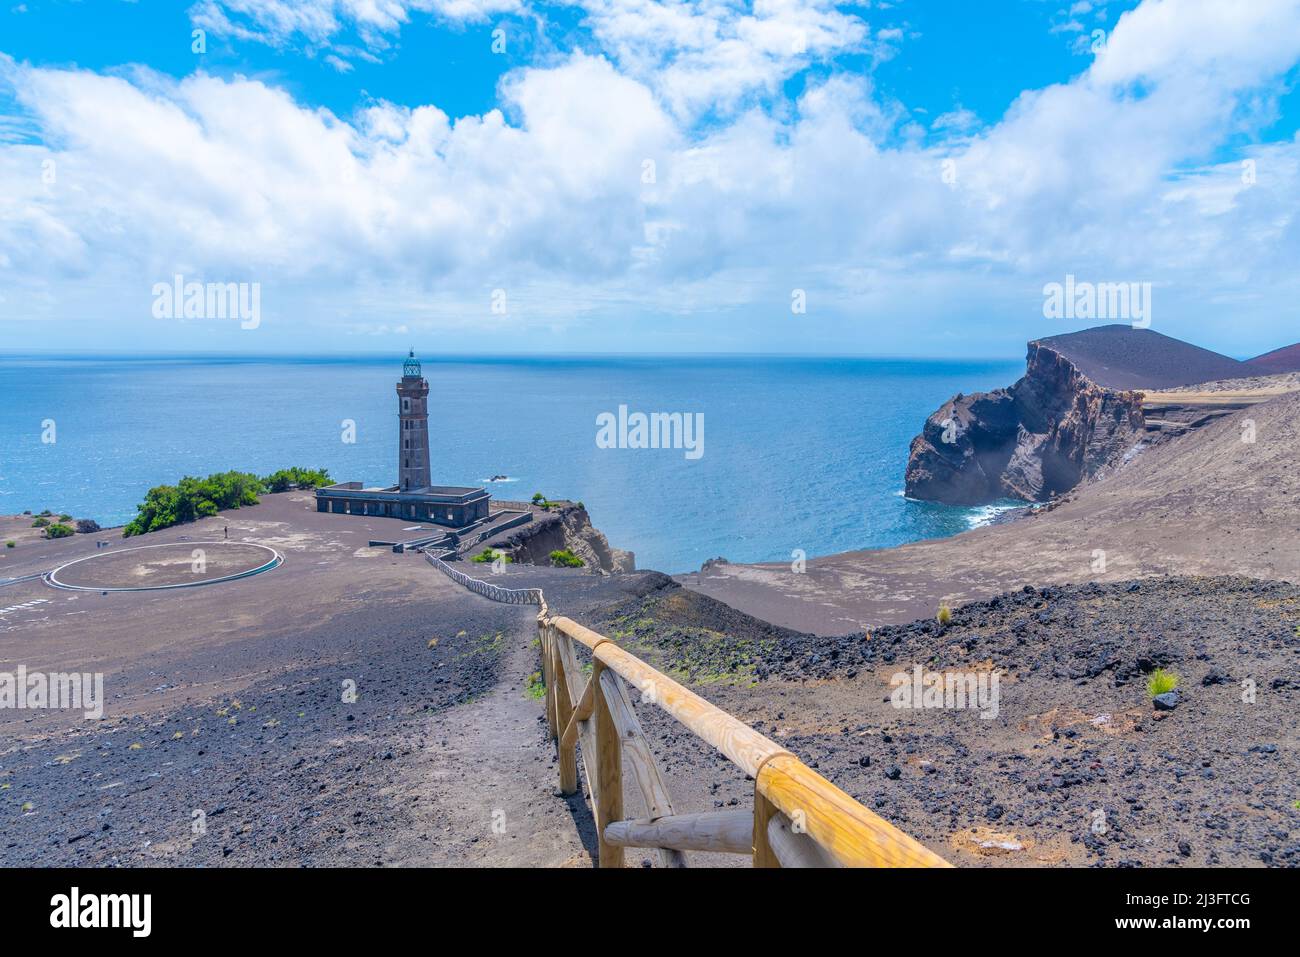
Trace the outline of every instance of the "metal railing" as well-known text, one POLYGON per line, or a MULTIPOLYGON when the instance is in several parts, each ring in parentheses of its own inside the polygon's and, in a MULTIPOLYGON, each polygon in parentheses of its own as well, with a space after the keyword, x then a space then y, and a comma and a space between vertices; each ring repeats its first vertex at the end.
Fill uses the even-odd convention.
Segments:
POLYGON ((424 552, 426 558, 430 563, 459 584, 483 596, 495 601, 511 604, 543 605, 542 590, 537 588, 519 589, 504 588, 472 577, 454 568, 446 562, 429 552, 424 552))

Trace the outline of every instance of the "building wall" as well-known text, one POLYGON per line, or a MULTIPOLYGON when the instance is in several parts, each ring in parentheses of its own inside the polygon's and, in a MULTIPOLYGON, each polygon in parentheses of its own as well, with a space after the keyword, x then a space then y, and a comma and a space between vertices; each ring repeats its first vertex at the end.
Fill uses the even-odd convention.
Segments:
POLYGON ((402 500, 395 496, 391 498, 367 498, 354 495, 332 497, 326 489, 317 491, 317 508, 319 512, 331 512, 343 514, 383 516, 427 522, 458 528, 489 515, 489 498, 485 496, 469 502, 459 503, 432 502, 416 500, 402 500))

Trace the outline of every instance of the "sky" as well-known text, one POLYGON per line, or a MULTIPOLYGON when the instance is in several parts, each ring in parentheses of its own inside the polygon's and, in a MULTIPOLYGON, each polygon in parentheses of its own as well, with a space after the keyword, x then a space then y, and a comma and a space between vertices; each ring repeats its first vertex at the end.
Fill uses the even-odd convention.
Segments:
POLYGON ((0 352, 304 354, 727 353, 896 355, 950 358, 1018 356, 1027 341, 1109 320, 1045 315, 1045 287, 1053 283, 1125 283, 1147 291, 1149 327, 1242 358, 1299 340, 1300 130, 1300 0, 1095 2, 899 0, 884 2, 673 0, 197 0, 0 0, 0 352), (250 310, 235 318, 182 304, 192 287, 238 285, 250 310))

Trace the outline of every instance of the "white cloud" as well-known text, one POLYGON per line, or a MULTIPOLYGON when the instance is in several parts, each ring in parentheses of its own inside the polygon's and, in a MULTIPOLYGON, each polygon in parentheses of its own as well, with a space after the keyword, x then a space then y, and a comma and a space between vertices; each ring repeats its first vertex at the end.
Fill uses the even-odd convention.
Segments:
POLYGON ((980 125, 979 118, 974 112, 962 107, 939 115, 931 124, 931 128, 937 131, 946 131, 959 134, 970 131, 980 125))
MULTIPOLYGON (((1236 319, 1284 315, 1296 293, 1293 263, 1300 244, 1300 145, 1290 141, 1253 147, 1258 181, 1243 183, 1238 160, 1214 152, 1230 135, 1265 124, 1278 77, 1300 58, 1297 2, 1262 0, 1226 19, 1215 4, 1196 0, 1151 0, 1119 21, 1094 65, 1074 81, 1023 94, 1000 122, 977 127, 961 109, 934 121, 947 138, 926 147, 890 135, 906 118, 879 102, 868 79, 833 73, 788 109, 767 111, 749 100, 793 67, 781 50, 784 27, 829 15, 776 3, 725 29, 753 39, 742 51, 726 42, 715 19, 666 8, 631 21, 612 8, 602 13, 609 57, 578 54, 510 74, 500 87, 502 109, 453 119, 433 105, 410 109, 379 102, 346 119, 305 106, 266 82, 196 75, 178 82, 140 69, 123 77, 0 62, 0 80, 30 114, 43 144, 0 141, 0 263, 6 271, 0 319, 96 316, 122 322, 147 308, 149 287, 176 272, 262 281, 269 327, 369 330, 552 331, 581 325, 593 348, 640 317, 661 316, 678 343, 791 346, 856 340, 861 351, 990 315, 1024 316, 1022 326, 1042 335, 1039 289, 1065 273, 1156 282, 1166 318, 1190 316, 1209 328, 1221 318, 1211 303, 1232 301, 1236 319), (792 288, 809 289, 810 312, 796 332, 787 308, 792 288), (492 319, 487 304, 494 288, 508 293, 508 316, 492 319), (695 114, 718 104, 727 119, 699 126, 695 114), (45 160, 56 163, 56 182, 41 181, 45 160), (725 324, 743 314, 745 332, 725 324)), ((823 53, 851 41, 811 32, 823 53)))
POLYGON ((604 50, 626 73, 654 89, 676 115, 689 119, 705 109, 728 114, 743 106, 752 95, 772 94, 784 81, 809 64, 849 51, 865 51, 888 56, 887 46, 871 41, 868 24, 825 0, 759 0, 748 11, 745 4, 714 2, 691 4, 650 0, 582 0, 592 31, 604 50))
MULTIPOLYGON (((842 11, 838 0, 707 0, 691 3, 680 0, 560 0, 554 6, 580 10, 602 51, 626 74, 650 86, 679 116, 690 117, 704 110, 731 112, 753 97, 773 94, 782 82, 809 64, 844 52, 865 50, 880 59, 890 56, 902 30, 884 29, 873 42, 868 25, 856 15, 842 11)), ((353 28, 374 51, 389 49, 397 33, 416 15, 425 14, 457 23, 486 23, 492 16, 526 11, 519 0, 202 0, 189 10, 193 23, 218 35, 276 45, 336 46, 343 31, 353 28)), ((334 66, 343 54, 335 48, 334 66)))

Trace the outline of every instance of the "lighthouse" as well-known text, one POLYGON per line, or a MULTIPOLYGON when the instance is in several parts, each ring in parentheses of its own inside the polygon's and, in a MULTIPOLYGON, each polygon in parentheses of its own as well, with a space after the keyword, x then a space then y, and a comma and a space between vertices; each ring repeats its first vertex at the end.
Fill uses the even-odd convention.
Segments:
POLYGON ((399 459, 398 482, 399 491, 407 492, 425 489, 431 485, 427 400, 429 389, 428 382, 422 375, 421 366, 412 349, 403 366, 403 375, 396 386, 399 403, 399 459))
POLYGON ((389 517, 409 521, 430 522, 462 530, 477 526, 490 517, 490 495, 482 487, 432 485, 428 431, 428 384, 412 349, 403 366, 403 375, 396 385, 399 419, 397 484, 383 487, 366 487, 360 482, 346 482, 315 489, 318 512, 389 517))

